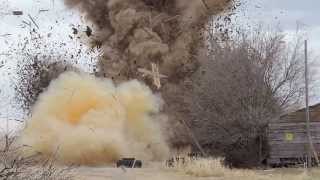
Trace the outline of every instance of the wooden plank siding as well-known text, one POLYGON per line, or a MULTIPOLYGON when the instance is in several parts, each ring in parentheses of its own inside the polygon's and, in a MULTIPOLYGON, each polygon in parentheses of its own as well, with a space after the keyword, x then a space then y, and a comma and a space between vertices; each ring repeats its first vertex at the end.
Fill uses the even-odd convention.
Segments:
MULTIPOLYGON (((269 150, 268 164, 279 164, 287 162, 298 161, 304 159, 308 153, 308 139, 306 131, 305 115, 305 111, 306 110, 302 109, 297 111, 281 117, 278 121, 270 123, 268 126, 267 134, 269 150)), ((311 119, 310 127, 311 135, 314 145, 315 149, 320 156, 320 104, 318 104, 310 107, 310 115, 311 119)))

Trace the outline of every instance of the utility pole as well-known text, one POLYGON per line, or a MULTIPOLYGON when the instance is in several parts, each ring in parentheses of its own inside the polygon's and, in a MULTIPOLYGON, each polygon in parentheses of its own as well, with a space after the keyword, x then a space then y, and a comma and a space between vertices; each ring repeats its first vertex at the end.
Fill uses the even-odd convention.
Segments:
POLYGON ((308 157, 307 164, 309 168, 312 166, 312 153, 314 157, 318 166, 319 162, 319 161, 317 153, 313 145, 310 129, 310 122, 309 103, 309 91, 308 84, 309 86, 308 77, 308 44, 306 39, 305 42, 305 80, 305 93, 306 111, 306 127, 308 139, 309 144, 307 150, 308 148, 308 157))
POLYGON ((185 120, 181 119, 183 120, 181 120, 186 129, 186 133, 187 132, 189 136, 197 147, 200 152, 201 152, 202 156, 207 157, 208 157, 208 156, 200 144, 198 140, 195 135, 194 135, 192 131, 187 124, 185 120))

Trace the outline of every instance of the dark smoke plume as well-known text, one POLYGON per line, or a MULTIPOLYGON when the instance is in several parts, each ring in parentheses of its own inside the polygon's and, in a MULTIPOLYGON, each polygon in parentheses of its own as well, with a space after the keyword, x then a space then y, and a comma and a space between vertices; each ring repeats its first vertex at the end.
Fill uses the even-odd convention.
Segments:
MULTIPOLYGON (((101 47, 104 53, 99 62, 99 70, 98 75, 111 78, 116 82, 122 82, 131 79, 138 79, 143 81, 155 89, 152 83, 155 77, 150 73, 142 73, 145 72, 151 72, 151 64, 156 65, 158 72, 165 78, 160 78, 162 88, 160 90, 164 99, 168 105, 167 109, 173 109, 169 106, 181 107, 180 101, 174 98, 176 93, 180 93, 187 79, 199 66, 198 58, 200 49, 204 49, 204 30, 210 16, 218 14, 227 9, 232 9, 233 4, 233 0, 65 0, 65 4, 71 8, 76 8, 80 10, 90 22, 94 24, 90 38, 91 45, 101 47)), ((168 113, 170 118, 179 118, 176 115, 172 116, 168 113)), ((174 122, 169 125, 174 127, 174 122)), ((173 113, 179 113, 175 109, 173 113)))
POLYGON ((197 66, 197 61, 195 58, 197 53, 197 49, 201 44, 201 33, 209 15, 215 14, 220 12, 230 4, 230 0, 209 0, 205 1, 199 0, 64 0, 69 7, 77 7, 83 12, 88 20, 92 21, 95 25, 92 38, 92 43, 100 46, 104 51, 104 55, 100 62, 100 72, 118 81, 126 80, 134 78, 141 79, 138 68, 143 68, 150 69, 150 62, 158 64, 160 73, 168 76, 168 81, 174 81, 184 77, 195 70, 197 66))

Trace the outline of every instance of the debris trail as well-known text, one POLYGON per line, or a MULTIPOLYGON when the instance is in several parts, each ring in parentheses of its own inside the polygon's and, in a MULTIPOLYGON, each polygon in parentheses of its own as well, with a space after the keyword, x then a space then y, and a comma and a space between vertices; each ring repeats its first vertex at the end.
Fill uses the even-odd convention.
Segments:
POLYGON ((149 88, 136 80, 129 81, 115 86, 112 81, 107 79, 99 79, 89 75, 68 72, 61 75, 51 83, 47 91, 41 94, 32 112, 32 116, 22 134, 19 140, 21 144, 27 145, 22 152, 25 156, 33 155, 39 152, 44 155, 49 156, 56 156, 59 162, 68 164, 71 163, 91 165, 103 164, 112 162, 122 157, 134 157, 146 160, 161 160, 167 157, 169 149, 162 137, 160 126, 156 120, 160 110, 162 102, 160 98, 154 95, 149 88))

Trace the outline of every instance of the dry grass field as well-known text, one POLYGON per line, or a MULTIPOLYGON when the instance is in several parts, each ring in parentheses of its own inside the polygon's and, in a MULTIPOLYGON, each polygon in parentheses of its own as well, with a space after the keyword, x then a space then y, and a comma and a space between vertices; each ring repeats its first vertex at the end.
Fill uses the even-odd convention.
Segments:
POLYGON ((160 163, 152 163, 141 169, 125 169, 110 167, 81 167, 73 170, 71 174, 74 174, 76 179, 87 180, 87 179, 94 180, 168 180, 199 180, 197 179, 206 180, 316 180, 320 179, 320 169, 313 169, 307 172, 303 169, 289 169, 291 168, 283 169, 257 170, 249 170, 229 169, 221 166, 218 160, 209 160, 204 159, 200 160, 187 162, 183 165, 179 164, 174 168, 166 168, 160 163))

